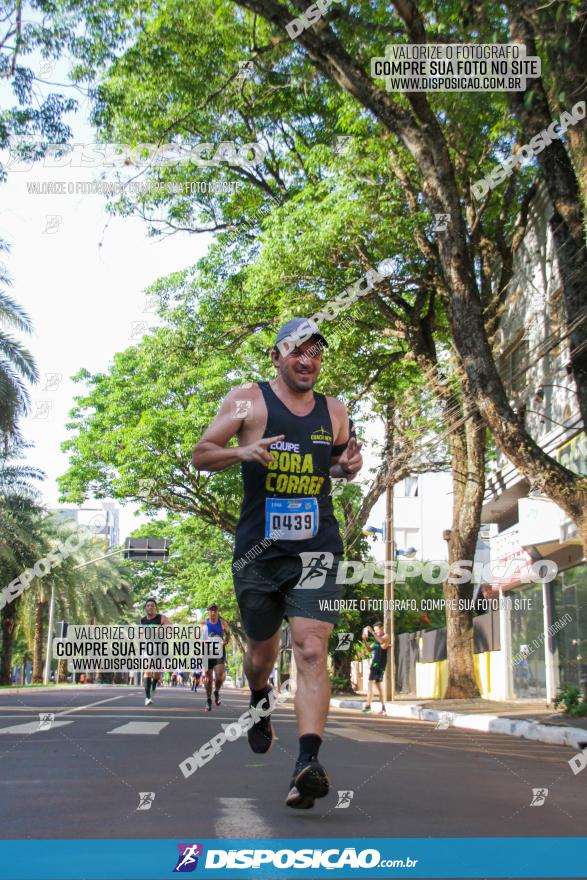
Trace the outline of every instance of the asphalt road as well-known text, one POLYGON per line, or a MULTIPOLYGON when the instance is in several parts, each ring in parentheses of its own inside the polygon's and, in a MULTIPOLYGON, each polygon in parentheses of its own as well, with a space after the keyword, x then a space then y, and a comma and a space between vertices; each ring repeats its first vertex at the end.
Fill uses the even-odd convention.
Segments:
POLYGON ((574 750, 509 737, 454 729, 440 730, 430 723, 364 716, 352 710, 333 710, 320 754, 330 776, 332 792, 311 811, 294 811, 283 806, 297 750, 297 731, 291 706, 279 707, 273 716, 278 740, 268 755, 254 755, 243 738, 225 744, 221 753, 186 780, 177 765, 246 709, 247 699, 241 691, 223 690, 221 706, 205 714, 203 693, 177 688, 158 689, 152 706, 145 707, 142 689, 103 686, 72 690, 30 690, 25 693, 0 692, 0 837, 5 839, 116 838, 345 837, 463 837, 584 836, 587 771, 574 776, 567 762, 574 750), (137 810, 141 791, 155 793, 150 809, 137 810), (56 718, 48 730, 39 730, 39 714, 53 712, 56 718), (533 789, 549 789, 543 805, 532 807, 533 789), (337 807, 337 791, 353 792, 347 807, 337 807))

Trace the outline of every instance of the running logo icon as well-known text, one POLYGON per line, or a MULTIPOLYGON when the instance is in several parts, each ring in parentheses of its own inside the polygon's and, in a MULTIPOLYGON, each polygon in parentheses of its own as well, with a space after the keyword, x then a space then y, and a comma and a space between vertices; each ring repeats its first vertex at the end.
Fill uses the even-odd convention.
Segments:
POLYGON ((317 589, 323 586, 328 572, 332 567, 334 560, 334 556, 332 552, 323 552, 319 553, 306 551, 299 554, 302 564, 302 571, 298 582, 294 589, 317 589))
POLYGON ((139 792, 139 804, 136 809, 141 811, 150 809, 154 801, 155 797, 155 792, 139 792))
POLYGON ((198 843, 181 843, 177 845, 179 853, 177 864, 173 870, 174 873, 183 873, 192 872, 196 869, 198 862, 198 857, 203 856, 203 846, 198 843))
POLYGON ((55 718, 55 713, 39 713, 39 730, 49 730, 55 718))
POLYGON ((544 804, 550 790, 546 788, 539 788, 537 789, 532 789, 533 797, 530 806, 541 806, 544 804))
POLYGON ((354 790, 348 791, 338 791, 338 802, 335 807, 341 809, 349 807, 352 799, 354 795, 354 790))

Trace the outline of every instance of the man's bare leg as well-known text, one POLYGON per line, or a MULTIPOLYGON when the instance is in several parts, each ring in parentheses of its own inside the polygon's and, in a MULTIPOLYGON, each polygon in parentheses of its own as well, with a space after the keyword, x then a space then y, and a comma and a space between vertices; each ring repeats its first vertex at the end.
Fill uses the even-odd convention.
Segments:
POLYGON ((213 668, 209 668, 206 673, 204 684, 206 695, 206 711, 210 712, 212 708, 212 692, 213 674, 214 670, 213 668))
POLYGON ((271 722, 271 711, 272 705, 270 699, 271 688, 268 684, 268 677, 274 665, 279 648, 281 633, 280 628, 267 640, 259 641, 248 638, 248 649, 244 659, 244 670, 251 690, 250 705, 258 708, 256 719, 247 732, 248 743, 253 752, 260 754, 266 753, 272 746, 274 733, 271 722))
POLYGON ((368 682, 367 697, 367 701, 365 706, 362 711, 366 712, 371 709, 371 707, 373 696, 373 682, 370 678, 368 682))
POLYGON ((268 640, 258 641, 248 638, 248 649, 244 658, 244 672, 252 691, 259 691, 265 688, 270 674, 274 666, 278 653, 281 635, 281 628, 268 640))
POLYGON ((378 681, 376 684, 381 704, 381 714, 385 714, 385 704, 383 691, 382 682, 378 681))
POLYGON ((225 669, 225 663, 215 665, 213 670, 214 674, 214 693, 215 703, 217 706, 220 705, 219 693, 221 687, 224 682, 226 676, 225 669))
POLYGON ((318 760, 318 754, 328 713, 331 689, 327 667, 328 641, 333 625, 323 621, 291 616, 290 623, 297 674, 297 687, 294 704, 296 713, 299 733, 299 752, 285 805, 299 809, 307 809, 312 807, 316 798, 324 797, 330 789, 326 772, 318 760))
POLYGON ((294 704, 297 718, 299 735, 314 734, 321 736, 324 730, 329 707, 331 690, 329 674, 327 669, 328 641, 334 625, 321 621, 293 616, 290 620, 293 647, 297 673, 297 690, 294 704))

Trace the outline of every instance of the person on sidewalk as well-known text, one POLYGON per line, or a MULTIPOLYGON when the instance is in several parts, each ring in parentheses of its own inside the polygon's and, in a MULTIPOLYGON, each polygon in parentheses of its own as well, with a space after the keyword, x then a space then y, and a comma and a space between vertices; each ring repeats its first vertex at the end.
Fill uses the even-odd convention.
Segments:
POLYGON ((371 653, 371 662, 368 686, 367 703, 362 710, 365 714, 371 712, 371 705, 373 697, 373 684, 376 684, 381 703, 381 709, 378 714, 386 715, 382 683, 387 663, 387 656, 390 644, 390 637, 385 633, 382 622, 376 622, 373 628, 368 626, 363 629, 362 640, 367 646, 371 653))
POLYGON ((345 405, 341 401, 312 391, 321 371, 322 349, 328 345, 315 323, 298 317, 281 326, 269 355, 277 374, 275 378, 231 390, 215 419, 195 447, 192 460, 197 470, 220 471, 240 463, 245 493, 236 532, 233 565, 234 587, 249 647, 243 664, 250 688, 250 705, 266 711, 247 732, 249 745, 256 754, 269 751, 274 737, 270 714, 276 703, 275 691, 267 684, 278 654, 283 620, 289 620, 298 675, 295 707, 299 737, 299 749, 285 805, 298 809, 308 809, 329 792, 329 780, 318 756, 330 701, 330 682, 327 668, 328 640, 338 616, 335 600, 340 599, 343 587, 335 581, 344 548, 332 504, 330 478, 353 479, 362 467, 362 458, 345 405), (238 446, 226 447, 232 437, 238 437, 238 446), (321 563, 320 577, 316 577, 316 559, 321 563), (301 583, 310 571, 312 583, 301 583))

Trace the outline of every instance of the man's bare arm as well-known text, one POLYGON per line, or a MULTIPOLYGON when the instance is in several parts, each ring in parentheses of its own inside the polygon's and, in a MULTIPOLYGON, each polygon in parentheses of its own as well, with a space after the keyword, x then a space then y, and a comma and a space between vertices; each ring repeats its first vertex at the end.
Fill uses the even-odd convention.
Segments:
POLYGON ((339 426, 335 436, 333 446, 340 446, 347 444, 346 449, 338 456, 332 456, 332 463, 329 472, 330 476, 338 479, 343 478, 349 481, 353 480, 361 468, 363 463, 361 453, 362 444, 358 443, 354 431, 350 434, 350 422, 346 406, 339 400, 335 398, 329 398, 339 426))
POLYGON ((284 435, 261 439, 249 445, 225 448, 231 438, 238 435, 241 429, 244 419, 234 416, 236 400, 242 400, 243 394, 242 389, 233 389, 224 400, 218 413, 213 422, 206 430, 194 448, 192 462, 197 469, 213 472, 221 471, 241 462, 254 460, 266 465, 273 459, 268 450, 268 446, 280 439, 284 439, 284 435))

